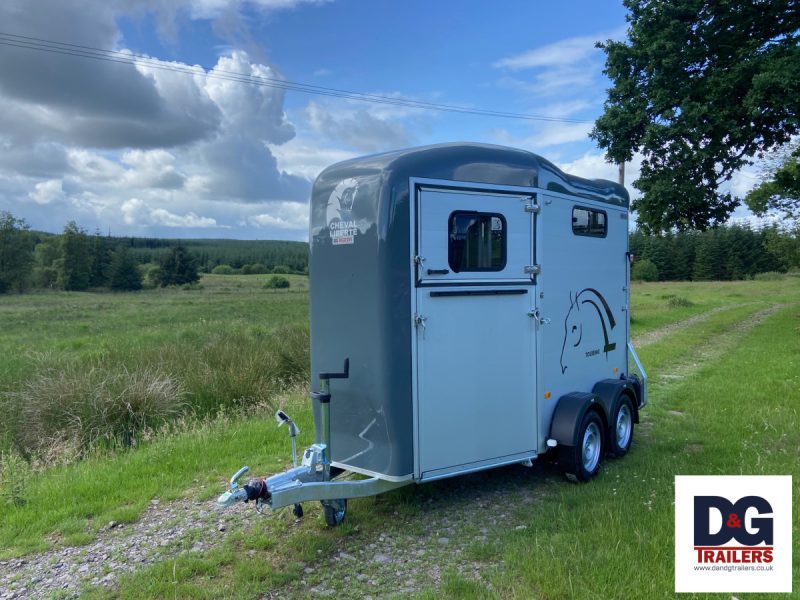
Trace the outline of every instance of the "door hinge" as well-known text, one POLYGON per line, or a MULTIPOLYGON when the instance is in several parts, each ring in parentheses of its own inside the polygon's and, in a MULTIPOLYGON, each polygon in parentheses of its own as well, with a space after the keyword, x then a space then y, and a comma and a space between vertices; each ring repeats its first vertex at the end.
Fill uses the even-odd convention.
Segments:
POLYGON ((533 275, 537 275, 541 273, 541 265, 536 264, 534 265, 527 265, 524 267, 524 271, 526 274, 533 275))
POLYGON ((524 207, 525 212, 530 213, 536 214, 540 213, 541 209, 540 205, 538 204, 532 204, 530 205, 525 205, 525 209, 524 207))
POLYGON ((417 265, 421 265, 425 260, 425 258, 419 255, 415 255, 413 259, 415 264, 417 265))

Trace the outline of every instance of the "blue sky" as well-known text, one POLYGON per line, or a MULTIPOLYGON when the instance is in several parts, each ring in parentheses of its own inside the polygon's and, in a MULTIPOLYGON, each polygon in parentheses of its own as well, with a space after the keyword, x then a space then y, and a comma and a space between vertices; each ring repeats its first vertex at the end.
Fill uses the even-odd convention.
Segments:
MULTIPOLYGON (((593 42, 625 36, 625 10, 618 1, 541 2, 322 0, 95 0, 78 4, 60 0, 5 0, 0 10, 2 32, 149 56, 161 66, 198 66, 190 76, 145 65, 120 65, 0 45, 0 175, 0 207, 26 219, 33 228, 57 231, 71 218, 87 229, 129 235, 266 239, 306 239, 308 193, 315 176, 324 166, 353 156, 408 146, 460 140, 505 144, 536 151, 577 176, 616 178, 616 172, 586 135, 601 110, 608 82, 602 74, 603 56, 593 42), (558 118, 569 122, 513 120, 382 105, 240 84, 214 77, 229 71, 393 97, 558 118)), ((733 191, 742 194, 756 182, 748 170, 732 180, 733 191)), ((628 168, 628 182, 637 176, 637 159, 628 168)))

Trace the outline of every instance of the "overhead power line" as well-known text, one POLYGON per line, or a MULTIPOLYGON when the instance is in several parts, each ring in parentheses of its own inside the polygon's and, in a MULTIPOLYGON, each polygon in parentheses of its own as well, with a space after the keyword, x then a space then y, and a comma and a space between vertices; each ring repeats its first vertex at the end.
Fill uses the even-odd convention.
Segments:
POLYGON ((138 64, 153 69, 191 75, 198 75, 245 84, 300 92, 304 93, 408 108, 491 117, 535 121, 570 123, 590 123, 591 121, 532 114, 516 113, 421 101, 417 100, 372 94, 337 88, 295 82, 279 78, 245 74, 216 67, 182 65, 128 52, 111 50, 3 32, 0 32, 0 45, 9 47, 134 66, 138 64))

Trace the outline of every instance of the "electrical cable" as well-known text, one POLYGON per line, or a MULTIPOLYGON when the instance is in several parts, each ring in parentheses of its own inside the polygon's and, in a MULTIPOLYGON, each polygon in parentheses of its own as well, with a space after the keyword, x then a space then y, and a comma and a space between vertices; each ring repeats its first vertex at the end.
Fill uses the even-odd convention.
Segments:
POLYGON ((139 55, 125 51, 106 50, 90 46, 86 46, 3 32, 0 31, 0 45, 5 46, 120 64, 138 65, 158 70, 193 75, 200 75, 200 68, 204 77, 304 93, 423 110, 432 110, 491 117, 551 122, 576 123, 590 123, 590 121, 474 108, 358 92, 349 90, 302 83, 259 75, 250 75, 233 71, 199 65, 192 66, 166 62, 155 58, 139 55))

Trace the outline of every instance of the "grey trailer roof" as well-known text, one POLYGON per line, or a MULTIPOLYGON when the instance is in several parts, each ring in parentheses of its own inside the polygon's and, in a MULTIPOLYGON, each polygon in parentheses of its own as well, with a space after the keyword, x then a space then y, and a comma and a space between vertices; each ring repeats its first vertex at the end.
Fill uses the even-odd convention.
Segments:
POLYGON ((568 174, 546 159, 532 152, 497 145, 462 142, 455 142, 399 150, 352 159, 332 165, 321 173, 320 179, 331 180, 385 171, 393 180, 397 177, 415 177, 541 188, 623 207, 629 207, 629 195, 624 187, 612 181, 601 179, 588 179, 568 174))

